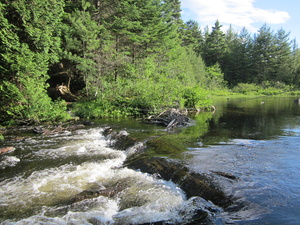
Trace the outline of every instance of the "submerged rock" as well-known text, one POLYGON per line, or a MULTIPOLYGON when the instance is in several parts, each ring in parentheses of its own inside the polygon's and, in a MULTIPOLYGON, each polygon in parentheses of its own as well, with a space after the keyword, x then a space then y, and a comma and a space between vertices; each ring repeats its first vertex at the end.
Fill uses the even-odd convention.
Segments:
POLYGON ((96 198, 100 196, 102 196, 109 197, 109 198, 113 197, 128 187, 128 183, 126 180, 122 180, 112 185, 111 186, 99 188, 95 188, 90 190, 86 190, 78 194, 72 199, 71 198, 71 203, 75 203, 86 199, 96 198))
POLYGON ((228 179, 235 180, 237 180, 237 177, 235 175, 224 172, 218 171, 210 171, 213 173, 220 176, 224 177, 228 179))
POLYGON ((107 139, 111 140, 109 146, 110 147, 120 150, 125 150, 129 148, 130 147, 134 146, 137 141, 136 139, 131 136, 130 136, 128 132, 124 130, 117 132, 112 129, 113 128, 107 127, 102 133, 107 139))
POLYGON ((132 159, 127 161, 127 167, 151 174, 156 174, 165 180, 170 180, 179 185, 179 186, 186 194, 187 198, 195 196, 199 196, 203 198, 208 201, 210 201, 219 206, 224 207, 229 206, 232 202, 230 198, 222 191, 214 183, 212 179, 204 174, 195 173, 190 171, 187 167, 181 164, 164 158, 156 157, 151 158, 145 157, 140 157, 137 159, 132 159))

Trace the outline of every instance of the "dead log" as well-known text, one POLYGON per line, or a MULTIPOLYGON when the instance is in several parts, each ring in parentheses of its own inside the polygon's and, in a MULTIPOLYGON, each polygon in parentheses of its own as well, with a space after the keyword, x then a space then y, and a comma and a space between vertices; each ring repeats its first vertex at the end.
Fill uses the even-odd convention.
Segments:
POLYGON ((7 146, 9 147, 0 148, 0 156, 2 154, 9 153, 15 150, 15 148, 11 146, 7 146))
POLYGON ((59 94, 60 97, 68 102, 74 102, 78 100, 78 97, 71 93, 70 89, 66 86, 67 85, 62 84, 58 86, 57 85, 56 89, 59 94))

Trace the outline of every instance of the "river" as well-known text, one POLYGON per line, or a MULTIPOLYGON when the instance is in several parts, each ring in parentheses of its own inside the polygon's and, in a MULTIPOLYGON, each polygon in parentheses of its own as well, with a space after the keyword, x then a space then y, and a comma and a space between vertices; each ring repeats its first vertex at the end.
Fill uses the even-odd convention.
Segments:
POLYGON ((238 202, 244 202, 243 207, 238 210, 221 210, 216 216, 215 224, 241 224, 245 225, 278 224, 294 225, 299 224, 300 198, 300 150, 299 146, 300 134, 300 106, 292 101, 296 98, 284 97, 265 97, 249 99, 219 99, 215 101, 216 111, 212 113, 202 113, 194 118, 194 122, 192 126, 174 131, 167 131, 162 127, 144 123, 139 120, 129 120, 95 121, 94 125, 73 131, 68 131, 47 135, 34 134, 21 128, 5 135, 5 140, 1 142, 1 146, 14 146, 14 151, 0 156, 0 224, 140 224, 158 221, 167 221, 171 224, 185 224, 183 214, 190 205, 189 199, 176 183, 161 179, 159 175, 152 175, 127 168, 124 164, 125 160, 137 151, 147 139, 157 136, 162 137, 165 142, 175 143, 174 149, 152 148, 147 149, 149 155, 170 158, 184 163, 190 170, 201 173, 213 174, 217 171, 234 175, 238 180, 230 180, 219 175, 216 181, 226 193, 238 202), (136 144, 123 152, 108 146, 114 141, 101 134, 107 125, 118 130, 123 130, 136 138, 136 144), (121 183, 127 185, 117 195, 87 199, 71 204, 70 199, 86 190, 111 188, 121 183))

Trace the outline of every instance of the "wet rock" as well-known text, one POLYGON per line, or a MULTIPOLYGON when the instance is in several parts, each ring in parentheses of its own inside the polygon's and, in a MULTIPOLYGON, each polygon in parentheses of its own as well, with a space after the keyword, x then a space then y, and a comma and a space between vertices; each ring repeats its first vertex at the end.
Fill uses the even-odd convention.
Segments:
POLYGON ((50 129, 46 129, 40 126, 38 127, 34 127, 32 131, 35 133, 39 134, 43 134, 50 131, 48 130, 50 129))
POLYGON ((107 127, 102 133, 106 138, 111 140, 109 147, 111 147, 120 150, 125 150, 129 148, 130 147, 134 146, 137 141, 136 139, 130 136, 128 132, 124 130, 117 132, 112 129, 113 128, 107 127))
POLYGON ((220 211, 220 209, 216 207, 216 206, 200 197, 193 197, 189 199, 188 199, 184 205, 180 208, 179 214, 181 215, 182 219, 181 223, 174 221, 158 221, 139 224, 140 225, 172 225, 176 224, 195 225, 201 225, 199 224, 207 225, 211 225, 215 224, 214 222, 215 214, 220 211))
POLYGON ((199 196, 203 198, 208 201, 210 201, 219 206, 224 207, 229 206, 232 202, 230 198, 223 193, 214 183, 212 179, 204 174, 195 173, 190 171, 187 167, 181 164, 164 158, 156 157, 152 158, 144 157, 140 157, 137 159, 131 159, 127 161, 127 167, 151 174, 156 174, 165 180, 170 180, 179 185, 179 186, 186 194, 188 198, 195 196, 199 196))
POLYGON ((225 172, 217 171, 210 171, 213 173, 220 176, 224 177, 228 179, 235 180, 237 180, 237 177, 231 174, 225 172))
POLYGON ((109 197, 109 198, 113 197, 128 187, 128 183, 125 181, 121 181, 111 186, 105 188, 92 190, 86 190, 80 193, 74 197, 71 201, 71 203, 75 203, 86 199, 96 198, 100 196, 102 196, 109 197))
POLYGON ((65 128, 61 126, 59 126, 53 129, 48 129, 41 126, 37 126, 39 127, 34 127, 33 130, 34 133, 46 135, 57 133, 61 132, 65 130, 65 128))
POLYGON ((83 121, 83 125, 88 125, 86 126, 92 125, 95 123, 92 121, 83 121))
POLYGON ((73 124, 69 125, 63 125, 65 126, 60 125, 55 127, 55 126, 48 127, 46 128, 42 126, 37 126, 33 127, 32 131, 35 133, 44 135, 48 135, 57 133, 61 133, 65 131, 72 131, 84 128, 86 126, 83 124, 73 124))
POLYGON ((196 224, 204 224, 208 225, 209 224, 213 224, 213 221, 215 217, 215 214, 222 211, 213 204, 200 197, 196 196, 195 197, 191 197, 183 206, 181 210, 180 214, 182 214, 183 221, 186 221, 185 224, 191 224, 189 225, 196 224))

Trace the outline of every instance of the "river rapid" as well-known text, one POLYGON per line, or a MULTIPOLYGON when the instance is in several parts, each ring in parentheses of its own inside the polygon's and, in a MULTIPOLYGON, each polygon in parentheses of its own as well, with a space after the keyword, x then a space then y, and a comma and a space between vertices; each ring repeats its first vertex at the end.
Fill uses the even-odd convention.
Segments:
POLYGON ((128 168, 124 163, 128 158, 139 151, 150 138, 168 136, 165 140, 175 143, 185 143, 174 150, 148 148, 149 155, 167 158, 183 163, 192 171, 212 176, 222 189, 237 202, 240 208, 232 210, 222 210, 215 206, 216 215, 213 224, 258 224, 278 224, 294 225, 299 224, 300 197, 300 150, 299 146, 300 136, 300 106, 294 103, 292 98, 270 98, 256 99, 229 99, 216 101, 216 111, 212 113, 204 113, 194 118, 195 122, 192 126, 175 131, 167 131, 162 127, 146 124, 141 121, 132 120, 110 121, 95 121, 94 125, 73 131, 67 131, 46 135, 33 134, 21 129, 7 134, 1 143, 2 147, 13 146, 16 150, 0 156, 0 224, 9 224, 148 224, 159 221, 166 221, 170 224, 187 224, 189 220, 189 213, 195 206, 178 185, 168 180, 162 180, 159 174, 152 175, 128 168), (111 146, 113 139, 103 135, 103 131, 108 125, 136 138, 135 144, 125 150, 117 150, 111 146), (77 195, 88 190, 104 190, 121 184, 125 186, 116 194, 107 196, 102 195, 76 202, 70 201, 77 195), (215 176, 216 172, 234 175, 238 179, 232 180, 222 176, 215 176))

